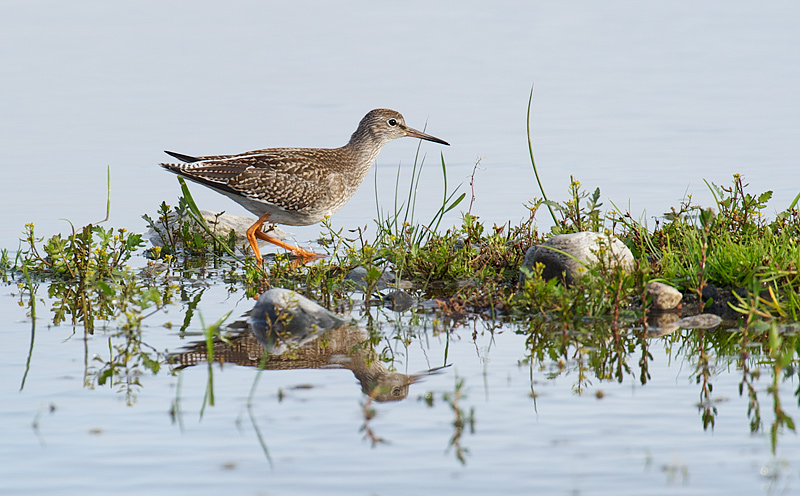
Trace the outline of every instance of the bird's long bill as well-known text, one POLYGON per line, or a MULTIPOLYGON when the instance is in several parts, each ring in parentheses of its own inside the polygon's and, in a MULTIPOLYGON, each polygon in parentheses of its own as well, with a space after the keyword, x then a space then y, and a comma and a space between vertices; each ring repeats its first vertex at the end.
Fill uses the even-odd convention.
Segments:
POLYGON ((445 141, 435 137, 409 127, 404 128, 406 132, 406 136, 423 139, 437 143, 449 146, 449 143, 445 141))
POLYGON ((436 375, 442 373, 442 370, 451 366, 452 364, 442 366, 433 368, 426 371, 422 371, 408 376, 408 384, 413 384, 419 382, 424 377, 430 375, 436 375))

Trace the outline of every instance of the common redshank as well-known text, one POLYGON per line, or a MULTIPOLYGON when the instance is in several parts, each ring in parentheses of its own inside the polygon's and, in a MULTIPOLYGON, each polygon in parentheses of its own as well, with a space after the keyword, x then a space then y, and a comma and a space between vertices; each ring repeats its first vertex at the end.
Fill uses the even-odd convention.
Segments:
POLYGON ((289 225, 308 225, 316 223, 337 211, 354 195, 383 146, 395 139, 408 136, 448 145, 445 141, 407 126, 400 112, 388 109, 376 109, 367 113, 345 146, 338 148, 280 148, 262 149, 234 155, 202 156, 190 156, 168 151, 166 153, 184 162, 179 164, 163 163, 159 164, 169 171, 201 184, 229 197, 259 218, 247 231, 248 240, 260 267, 263 262, 256 238, 278 245, 307 260, 323 256, 289 244, 263 233, 262 226, 268 219, 270 223, 289 225))

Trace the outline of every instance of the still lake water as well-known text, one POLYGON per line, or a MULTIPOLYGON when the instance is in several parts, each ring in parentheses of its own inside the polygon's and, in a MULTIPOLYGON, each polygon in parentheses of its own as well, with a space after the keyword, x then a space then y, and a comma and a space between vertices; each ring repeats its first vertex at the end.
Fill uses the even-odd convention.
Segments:
MULTIPOLYGON (((709 207, 712 200, 702 179, 726 185, 733 173, 742 173, 756 192, 774 190, 771 210, 784 210, 800 190, 799 7, 795 2, 673 2, 658 5, 638 2, 494 2, 490 4, 430 2, 323 4, 308 2, 65 2, 5 0, 0 7, 0 160, 3 172, 0 247, 15 250, 24 224, 33 221, 40 236, 69 231, 65 218, 80 226, 105 217, 107 169, 111 168, 111 226, 143 231, 142 215, 179 196, 176 180, 157 166, 165 148, 191 154, 231 153, 270 146, 338 146, 346 142, 361 117, 372 107, 389 107, 403 112, 409 124, 451 142, 451 148, 423 142, 427 156, 419 211, 434 210, 441 193, 439 154, 444 153, 450 184, 469 190, 469 177, 478 158, 473 213, 490 223, 516 222, 526 215, 524 204, 538 194, 527 156, 525 113, 530 84, 535 84, 532 124, 537 163, 550 199, 563 199, 571 175, 630 213, 652 219, 687 195, 709 207)), ((526 357, 525 339, 509 327, 472 339, 472 328, 456 328, 448 352, 449 369, 413 386, 407 400, 378 406, 373 429, 392 443, 372 448, 360 432, 363 397, 349 370, 269 372, 262 377, 254 411, 274 462, 270 469, 244 408, 256 371, 229 365, 214 375, 217 404, 198 419, 207 371, 195 366, 182 374, 183 430, 168 415, 179 385, 167 373, 144 377, 134 407, 116 389, 84 389, 84 344, 69 326, 49 327, 46 303, 41 304, 31 370, 20 393, 32 326, 11 285, 1 299, 5 345, 0 349, 1 491, 10 494, 65 494, 234 490, 247 494, 427 494, 431 493, 660 494, 779 494, 797 491, 800 444, 792 431, 783 435, 773 456, 767 434, 751 435, 735 366, 714 370, 719 413, 714 430, 703 430, 691 358, 670 358, 663 341, 652 341, 651 380, 643 387, 634 373, 619 384, 596 379, 582 396, 573 391, 576 379, 518 365, 526 357), (461 405, 475 410, 475 434, 465 433, 461 443, 470 450, 463 466, 448 447, 454 415, 440 395, 454 391, 456 377, 463 378, 467 395, 461 405), (433 408, 416 399, 428 390, 436 394, 433 408), (290 391, 279 403, 277 390, 290 391)), ((357 196, 334 217, 334 227, 370 226, 375 215, 375 182, 384 208, 390 206, 398 163, 407 175, 418 143, 400 139, 385 148, 357 196)), ((146 321, 145 340, 157 349, 177 350, 188 342, 160 324, 181 321, 183 308, 175 307, 146 321)), ((443 364, 444 343, 433 337, 403 358, 402 368, 412 372, 443 364)), ((210 319, 252 304, 215 286, 202 295, 201 311, 210 319)), ((194 187, 201 208, 245 213, 224 197, 194 187)), ((787 414, 798 414, 791 381, 780 390, 787 414)), ((317 237, 319 227, 291 228, 300 243, 317 237)), ((109 347, 100 334, 88 342, 89 357, 109 347)))

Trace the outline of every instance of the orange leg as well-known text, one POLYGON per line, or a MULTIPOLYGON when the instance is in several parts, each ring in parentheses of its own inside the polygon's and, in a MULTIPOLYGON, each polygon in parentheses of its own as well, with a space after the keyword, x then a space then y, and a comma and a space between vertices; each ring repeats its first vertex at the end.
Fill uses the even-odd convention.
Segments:
POLYGON ((276 238, 272 237, 261 231, 263 223, 267 221, 270 215, 267 213, 260 217, 246 232, 247 238, 253 251, 259 266, 263 266, 263 259, 257 244, 256 238, 266 241, 286 249, 293 253, 294 255, 306 260, 310 260, 323 257, 322 255, 288 244, 276 238))

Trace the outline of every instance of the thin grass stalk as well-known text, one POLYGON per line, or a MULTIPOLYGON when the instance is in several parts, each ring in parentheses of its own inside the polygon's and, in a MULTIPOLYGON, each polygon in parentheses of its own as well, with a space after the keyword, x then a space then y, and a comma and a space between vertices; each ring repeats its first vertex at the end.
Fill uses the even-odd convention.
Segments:
POLYGON ((274 469, 274 465, 268 447, 256 420, 253 411, 254 400, 258 382, 269 359, 270 354, 267 350, 259 362, 258 369, 249 393, 246 406, 251 423, 256 433, 257 438, 271 469, 274 469))
POLYGON ((800 199, 800 193, 798 193, 798 194, 794 199, 788 208, 787 211, 790 211, 794 209, 798 203, 798 202, 800 199))
POLYGON ((173 407, 172 409, 173 417, 178 424, 180 431, 184 433, 183 415, 181 409, 181 395, 183 379, 183 371, 178 373, 175 399, 173 401, 173 407))
MULTIPOLYGON (((215 404, 213 387, 214 337, 219 334, 219 329, 223 322, 229 317, 233 310, 230 310, 212 325, 207 327, 204 322, 202 314, 198 314, 203 328, 206 346, 206 355, 208 366, 208 379, 207 388, 200 414, 202 418, 206 405, 214 406, 215 404)), ((230 342, 221 336, 219 336, 224 342, 230 342)))
POLYGON ((403 222, 403 226, 408 223, 413 225, 414 213, 414 205, 416 198, 416 193, 415 178, 418 174, 418 166, 420 170, 419 173, 421 176, 421 165, 419 161, 419 156, 421 148, 421 139, 417 147, 413 164, 411 177, 409 185, 409 189, 403 222), (408 218, 410 213, 410 219, 408 218))
POLYGON ((550 212, 554 225, 558 225, 558 221, 550 204, 542 185, 535 162, 532 145, 530 126, 530 112, 534 87, 532 84, 527 110, 527 135, 530 159, 537 183, 548 210, 550 212))
POLYGON ((423 230, 419 230, 419 237, 414 241, 418 244, 422 244, 425 235, 430 235, 437 232, 444 215, 454 209, 465 197, 467 193, 462 193, 458 198, 452 200, 453 196, 458 192, 460 185, 454 191, 448 195, 447 188, 447 183, 446 166, 443 154, 441 154, 441 159, 443 179, 443 202, 429 223, 430 228, 423 230))
POLYGON ((110 208, 111 204, 110 195, 111 189, 110 170, 110 166, 107 166, 107 198, 106 215, 104 219, 100 221, 95 223, 96 224, 104 223, 109 220, 110 214, 110 208))
POLYGON ((27 265, 23 264, 22 267, 23 274, 26 282, 25 284, 29 294, 31 310, 31 337, 28 355, 27 358, 25 370, 21 383, 19 391, 23 390, 30 367, 34 346, 36 327, 36 304, 35 291, 34 291, 27 265))
POLYGON ((410 206, 411 213, 411 217, 408 224, 414 225, 415 220, 416 208, 416 203, 418 191, 422 173, 422 167, 424 163, 425 156, 423 156, 418 169, 416 165, 416 156, 415 159, 416 178, 415 179, 412 173, 412 181, 413 197, 410 206))
POLYGON ((223 240, 210 229, 195 203, 187 185, 183 178, 178 175, 177 179, 180 183, 183 196, 189 208, 189 214, 198 225, 209 235, 236 261, 246 266, 246 261, 237 256, 234 251, 230 249, 225 241, 223 240))
POLYGON ((206 405, 214 406, 215 402, 213 388, 213 330, 205 325, 202 314, 199 314, 200 321, 205 335, 206 349, 206 356, 208 367, 208 376, 207 385, 200 413, 200 417, 203 417, 206 405))

